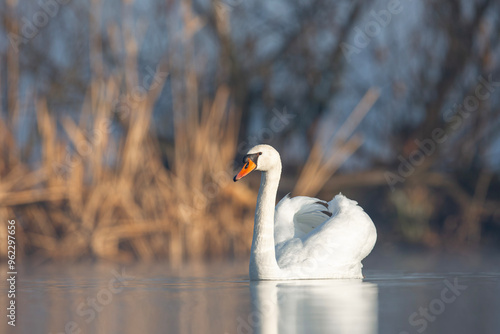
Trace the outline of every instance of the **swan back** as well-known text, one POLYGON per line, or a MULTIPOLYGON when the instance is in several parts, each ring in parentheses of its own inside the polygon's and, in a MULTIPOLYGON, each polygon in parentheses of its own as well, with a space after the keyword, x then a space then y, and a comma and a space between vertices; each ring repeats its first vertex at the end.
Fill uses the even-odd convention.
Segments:
POLYGON ((289 272, 289 277, 314 277, 318 278, 351 277, 362 277, 361 270, 361 262, 373 249, 376 239, 376 230, 370 218, 356 202, 340 194, 327 203, 314 198, 300 196, 293 198, 286 196, 278 205, 276 209, 275 234, 276 256, 280 268, 289 272), (291 237, 291 228, 294 232, 291 237))
POLYGON ((275 211, 275 244, 279 244, 292 238, 302 238, 321 224, 330 218, 332 214, 329 210, 329 204, 318 199, 305 196, 299 196, 291 198, 289 193, 277 204, 275 211))

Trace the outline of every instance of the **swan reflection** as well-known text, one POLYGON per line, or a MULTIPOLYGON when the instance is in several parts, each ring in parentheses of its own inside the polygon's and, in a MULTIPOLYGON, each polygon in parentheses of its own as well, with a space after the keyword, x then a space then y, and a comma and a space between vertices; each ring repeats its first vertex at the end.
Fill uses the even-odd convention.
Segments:
POLYGON ((252 304, 252 313, 245 322, 240 322, 237 332, 246 333, 260 333, 264 334, 283 333, 376 333, 378 326, 378 289, 376 284, 364 282, 360 280, 311 280, 289 281, 251 281, 250 285, 252 304))

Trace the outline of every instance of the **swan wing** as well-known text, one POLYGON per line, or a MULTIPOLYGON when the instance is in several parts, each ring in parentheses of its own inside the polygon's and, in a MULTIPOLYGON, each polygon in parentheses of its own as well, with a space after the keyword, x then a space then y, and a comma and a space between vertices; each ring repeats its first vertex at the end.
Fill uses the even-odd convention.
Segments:
POLYGON ((277 204, 275 211, 275 243, 278 244, 292 238, 302 238, 329 219, 333 215, 329 210, 329 204, 316 198, 304 196, 298 196, 291 198, 289 193, 277 204))
POLYGON ((371 219, 357 203, 340 194, 328 203, 330 212, 332 212, 332 217, 327 220, 304 237, 302 238, 304 255, 308 257, 314 256, 318 257, 318 254, 324 254, 319 257, 326 257, 335 258, 338 263, 344 262, 347 263, 360 261, 370 253, 376 241, 376 229, 371 219))
MULTIPOLYGON (((332 201, 328 202, 328 212, 332 214, 318 225, 314 227, 306 234, 301 234, 301 228, 305 226, 314 226, 319 220, 315 220, 314 223, 305 223, 301 221, 310 217, 317 217, 317 213, 312 214, 310 210, 297 210, 294 216, 298 216, 298 219, 294 219, 294 225, 298 225, 296 237, 290 239, 276 246, 277 258, 280 267, 293 270, 312 272, 329 277, 331 272, 361 275, 361 260, 369 254, 376 242, 376 230, 370 218, 356 202, 347 198, 340 193, 332 201)), ((319 209, 316 204, 311 203, 303 207, 319 209)))

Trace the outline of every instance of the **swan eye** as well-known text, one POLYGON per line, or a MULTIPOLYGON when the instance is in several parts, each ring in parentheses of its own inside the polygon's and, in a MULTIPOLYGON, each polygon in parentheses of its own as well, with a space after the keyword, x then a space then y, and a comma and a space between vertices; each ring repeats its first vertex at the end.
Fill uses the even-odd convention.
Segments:
POLYGON ((246 164, 245 167, 246 168, 248 167, 249 161, 251 161, 255 164, 257 165, 258 161, 258 157, 263 154, 261 153, 263 152, 257 152, 259 153, 247 154, 243 159, 243 163, 246 164))

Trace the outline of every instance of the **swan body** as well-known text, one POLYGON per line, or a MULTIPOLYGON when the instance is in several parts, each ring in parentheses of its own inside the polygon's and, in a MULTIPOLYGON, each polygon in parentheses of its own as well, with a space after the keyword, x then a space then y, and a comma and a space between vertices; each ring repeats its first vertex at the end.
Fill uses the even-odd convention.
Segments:
POLYGON ((370 253, 375 244, 377 236, 376 229, 371 219, 357 203, 338 193, 330 202, 304 196, 291 197, 287 195, 275 206, 277 191, 281 173, 281 160, 279 154, 271 145, 257 145, 248 151, 244 159, 245 164, 239 174, 234 177, 235 182, 255 170, 262 172, 255 214, 254 227, 249 270, 250 280, 316 279, 345 278, 363 278, 361 261, 370 253))

